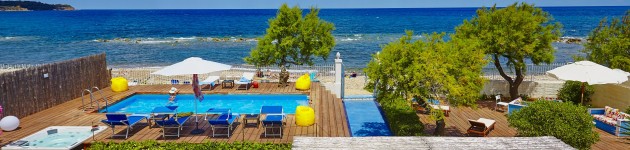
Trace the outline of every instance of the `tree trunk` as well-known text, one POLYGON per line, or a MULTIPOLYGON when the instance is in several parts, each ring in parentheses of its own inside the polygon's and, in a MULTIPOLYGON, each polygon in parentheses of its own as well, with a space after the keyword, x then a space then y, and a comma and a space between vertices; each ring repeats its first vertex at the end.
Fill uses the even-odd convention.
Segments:
POLYGON ((279 75, 279 85, 277 86, 281 87, 284 87, 288 86, 289 73, 284 66, 282 66, 282 70, 279 75))
POLYGON ((442 120, 437 120, 436 122, 436 126, 435 130, 433 134, 435 136, 443 136, 445 131, 445 122, 442 118, 442 120))
POLYGON ((519 93, 518 89, 524 78, 523 71, 523 67, 525 66, 520 66, 516 64, 514 70, 515 68, 516 79, 514 79, 508 76, 504 71, 498 58, 498 54, 493 54, 494 62, 494 64, 497 69, 502 77, 508 82, 509 86, 510 97, 512 100, 517 98, 519 97, 519 93))

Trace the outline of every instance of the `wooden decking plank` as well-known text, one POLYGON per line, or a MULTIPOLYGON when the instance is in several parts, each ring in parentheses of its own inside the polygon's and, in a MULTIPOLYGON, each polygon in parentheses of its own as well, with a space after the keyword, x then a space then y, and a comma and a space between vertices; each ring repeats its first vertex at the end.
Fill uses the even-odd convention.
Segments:
MULTIPOLYGON (((194 118, 187 123, 181 133, 181 138, 176 138, 170 137, 165 139, 160 136, 162 136, 161 129, 156 126, 149 128, 147 123, 142 122, 137 125, 130 131, 130 135, 128 139, 117 137, 113 139, 110 137, 112 133, 110 128, 93 137, 98 141, 110 141, 115 142, 132 141, 155 140, 162 142, 172 141, 177 142, 185 142, 198 143, 208 141, 217 141, 238 142, 242 141, 259 142, 288 143, 292 142, 293 136, 344 136, 343 134, 330 132, 344 126, 345 118, 342 112, 329 112, 332 111, 340 111, 342 107, 335 105, 342 105, 331 98, 335 97, 331 95, 318 83, 313 83, 313 89, 305 91, 301 91, 295 90, 294 84, 284 87, 277 87, 277 83, 261 83, 259 88, 253 88, 249 90, 236 90, 236 88, 230 88, 222 89, 220 86, 210 91, 203 91, 208 94, 229 93, 285 93, 308 94, 312 101, 311 105, 316 113, 316 122, 318 126, 302 127, 295 125, 295 115, 288 115, 287 122, 281 138, 264 138, 262 135, 263 131, 262 127, 252 127, 244 128, 241 123, 233 131, 231 138, 209 138, 211 131, 209 124, 203 119, 200 120, 200 127, 207 131, 200 135, 190 135, 190 131, 194 130, 194 118)), ((77 125, 86 126, 96 124, 104 126, 99 120, 105 119, 105 115, 100 113, 85 113, 81 111, 82 107, 88 105, 89 95, 85 95, 86 104, 82 104, 80 97, 28 116, 20 119, 22 122, 21 129, 10 132, 5 132, 0 139, 2 144, 22 138, 49 126, 77 125)), ((136 93, 165 93, 174 85, 140 85, 138 86, 131 86, 128 91, 122 92, 113 92, 108 88, 101 89, 104 96, 110 105, 136 93)), ((192 93, 192 87, 189 85, 175 85, 182 94, 192 93)), ((105 103, 102 99, 99 91, 94 95, 101 107, 104 108, 105 103)), ((120 127, 115 130, 115 134, 124 134, 126 127, 120 127)), ((84 142, 94 142, 91 139, 84 142)), ((167 132, 173 132, 176 130, 172 129, 167 132)))

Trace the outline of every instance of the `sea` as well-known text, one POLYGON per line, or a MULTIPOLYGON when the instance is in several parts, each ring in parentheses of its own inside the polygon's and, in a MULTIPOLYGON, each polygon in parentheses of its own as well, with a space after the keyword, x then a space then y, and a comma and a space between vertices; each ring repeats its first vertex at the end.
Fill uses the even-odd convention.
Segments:
MULTIPOLYGON (((219 10, 93 10, 57 11, 0 12, 0 64, 39 64, 60 61, 100 53, 106 53, 109 67, 143 67, 164 66, 181 61, 189 57, 200 57, 205 59, 233 65, 244 64, 243 60, 256 45, 256 38, 263 36, 268 25, 268 20, 274 17, 277 11, 273 9, 241 9, 219 10)), ((406 30, 413 30, 416 38, 421 38, 423 33, 443 32, 450 33, 465 20, 473 17, 477 8, 407 8, 403 9, 322 9, 319 15, 321 19, 334 23, 336 30, 332 31, 337 41, 327 60, 317 58, 316 63, 331 63, 335 54, 340 53, 346 67, 355 68, 363 68, 374 53, 381 50, 382 46, 403 36, 406 30)), ((622 17, 630 7, 543 7, 542 9, 550 13, 556 21, 563 25, 563 38, 585 38, 605 18, 622 17)), ((584 48, 579 44, 570 44, 559 42, 553 44, 556 49, 555 62, 572 62, 572 55, 584 55, 580 50, 584 48)))

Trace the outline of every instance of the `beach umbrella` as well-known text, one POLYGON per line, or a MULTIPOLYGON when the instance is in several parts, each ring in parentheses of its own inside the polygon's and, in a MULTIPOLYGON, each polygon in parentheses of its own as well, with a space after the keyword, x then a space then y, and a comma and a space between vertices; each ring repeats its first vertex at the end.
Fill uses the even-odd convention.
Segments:
MULTIPOLYGON (((230 65, 220 63, 201 59, 202 58, 196 57, 191 57, 182 61, 169 66, 163 68, 155 72, 151 73, 152 74, 162 75, 166 76, 183 75, 193 75, 193 80, 192 85, 195 97, 197 100, 202 101, 203 99, 203 94, 200 89, 199 84, 198 74, 204 74, 214 72, 227 70, 232 69, 230 65)), ((197 103, 195 100, 195 111, 196 129, 191 133, 195 134, 199 134, 204 132, 203 130, 198 128, 197 103)))
POLYGON ((562 66, 546 72, 551 77, 561 80, 570 81, 577 81, 582 82, 582 92, 581 103, 583 102, 584 82, 590 85, 603 84, 619 84, 624 82, 628 80, 628 73, 621 70, 617 71, 590 61, 580 61, 574 63, 562 66))

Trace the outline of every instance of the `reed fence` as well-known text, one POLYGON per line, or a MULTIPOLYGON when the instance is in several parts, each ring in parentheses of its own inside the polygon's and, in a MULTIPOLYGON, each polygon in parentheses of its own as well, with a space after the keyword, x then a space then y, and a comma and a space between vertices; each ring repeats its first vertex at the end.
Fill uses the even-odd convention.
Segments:
POLYGON ((27 65, 0 65, 0 96, 0 105, 3 106, 5 115, 12 115, 20 118, 57 105, 81 96, 83 90, 89 88, 96 86, 100 88, 108 87, 110 83, 110 75, 107 69, 106 58, 105 54, 100 54, 59 62, 47 64, 27 65))

